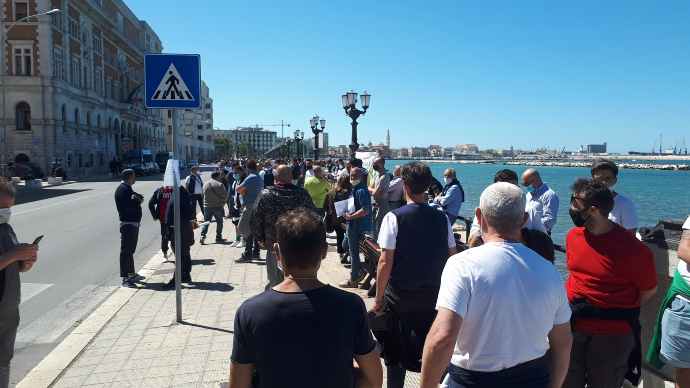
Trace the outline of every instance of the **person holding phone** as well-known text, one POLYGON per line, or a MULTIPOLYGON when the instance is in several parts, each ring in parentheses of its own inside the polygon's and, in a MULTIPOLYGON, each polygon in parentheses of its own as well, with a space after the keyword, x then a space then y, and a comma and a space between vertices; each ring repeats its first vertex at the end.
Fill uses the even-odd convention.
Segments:
POLYGON ((11 183, 4 181, 0 181, 0 388, 7 388, 9 384, 10 368, 10 363, 13 356, 15 339, 19 322, 20 284, 19 273, 29 271, 37 261, 38 243, 32 244, 22 244, 18 242, 16 235, 9 223, 11 212, 11 208, 15 202, 15 189, 11 183))

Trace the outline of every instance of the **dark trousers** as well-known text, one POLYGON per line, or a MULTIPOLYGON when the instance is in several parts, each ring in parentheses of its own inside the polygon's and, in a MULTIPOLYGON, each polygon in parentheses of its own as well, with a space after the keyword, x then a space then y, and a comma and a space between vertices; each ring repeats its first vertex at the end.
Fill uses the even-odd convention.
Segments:
POLYGON ((395 365, 386 365, 387 371, 387 388, 404 388, 405 379, 406 373, 406 369, 397 364, 395 365))
POLYGON ((203 214, 204 207, 203 206, 203 195, 201 194, 193 194, 191 195, 192 207, 194 214, 196 214, 196 207, 198 203, 199 209, 203 214))
POLYGON ((168 230, 167 226, 164 221, 160 223, 161 243, 161 249, 164 253, 168 251, 169 249, 169 241, 168 230))
POLYGON ((549 356, 543 356, 543 357, 530 361, 496 372, 480 372, 467 370, 451 364, 449 368, 450 377, 449 382, 449 388, 493 388, 514 387, 547 388, 550 382, 549 356))
POLYGON ((334 228, 336 233, 337 241, 337 251, 339 254, 343 254, 347 251, 343 243, 346 233, 346 229, 338 225, 334 228))
POLYGON ((563 388, 608 388, 621 387, 628 369, 628 359, 635 345, 635 341, 632 333, 621 335, 589 335, 579 332, 574 332, 570 366, 563 388))
MULTIPOLYGON (((182 237, 181 252, 181 265, 182 279, 189 277, 191 274, 192 265, 190 249, 191 245, 185 241, 184 233, 182 237)), ((174 228, 170 228, 170 232, 171 244, 172 248, 175 249, 174 234, 174 228)))
POLYGON ((260 253, 260 249, 259 242, 255 239, 253 235, 249 234, 249 235, 245 236, 245 246, 244 251, 245 255, 250 255, 252 254, 257 255, 260 253))
POLYGON ((124 278, 129 276, 135 273, 133 256, 137 248, 139 228, 134 225, 126 224, 120 226, 121 240, 120 263, 120 276, 124 278))

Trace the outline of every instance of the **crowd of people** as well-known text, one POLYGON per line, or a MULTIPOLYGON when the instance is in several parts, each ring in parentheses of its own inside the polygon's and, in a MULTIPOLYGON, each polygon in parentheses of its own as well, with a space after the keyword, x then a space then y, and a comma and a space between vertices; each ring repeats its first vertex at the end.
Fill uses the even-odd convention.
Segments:
MULTIPOLYGON (((615 190, 619 170, 612 160, 595 160, 589 178, 576 180, 571 187, 568 212, 572 223, 564 244, 568 276, 565 283, 553 264, 556 249, 550 236, 557 224, 560 196, 544 182, 539 171, 528 168, 519 179, 515 170, 503 169, 494 174, 494 183, 482 191, 467 242, 453 230, 466 197, 457 171, 447 168, 440 183, 425 163, 413 162, 387 170, 384 158, 378 158, 366 169, 361 160, 222 161, 207 179, 194 166, 180 188, 181 282, 192 282, 191 246, 195 243, 194 230, 202 221, 200 243, 205 245, 210 223, 215 220, 215 243, 244 248, 236 263, 265 262, 268 281, 264 292, 245 301, 236 312, 229 387, 382 387, 384 360, 389 388, 403 388, 407 371, 421 372, 421 387, 516 387, 619 388, 625 379, 638 384, 643 360, 639 311, 657 292, 657 278, 652 251, 636 237, 637 219, 632 201, 615 190), (349 268, 349 275, 338 288, 320 282, 317 275, 328 248, 328 234, 334 235, 341 264, 349 268), (361 297, 342 288, 367 288, 374 302, 368 312, 361 297), (228 218, 240 239, 230 242, 223 237, 223 220, 228 218), (198 220, 197 204, 204 220, 198 220), (363 281, 367 274, 374 282, 363 281)), ((678 250, 679 263, 674 280, 660 307, 655 334, 644 359, 656 368, 667 364, 675 368, 677 387, 690 388, 690 217, 678 250)), ((37 258, 38 245, 20 243, 8 223, 15 195, 12 184, 0 181, 0 388, 7 380, 18 319, 19 272, 30 270, 37 258)), ((133 189, 137 177, 133 170, 124 170, 115 197, 121 232, 120 276, 124 287, 135 287, 138 280, 133 262, 145 198, 133 189)), ((168 257, 175 224, 173 188, 162 186, 147 201, 152 218, 160 223, 162 255, 168 257)), ((174 276, 165 287, 174 288, 174 276)))

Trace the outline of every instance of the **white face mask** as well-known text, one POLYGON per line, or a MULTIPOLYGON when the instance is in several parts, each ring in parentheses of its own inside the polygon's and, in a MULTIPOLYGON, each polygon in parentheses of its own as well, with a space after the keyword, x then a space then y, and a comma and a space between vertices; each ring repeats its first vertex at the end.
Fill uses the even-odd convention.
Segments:
POLYGON ((9 222, 11 215, 11 208, 4 208, 0 209, 0 224, 2 224, 9 223, 9 222))

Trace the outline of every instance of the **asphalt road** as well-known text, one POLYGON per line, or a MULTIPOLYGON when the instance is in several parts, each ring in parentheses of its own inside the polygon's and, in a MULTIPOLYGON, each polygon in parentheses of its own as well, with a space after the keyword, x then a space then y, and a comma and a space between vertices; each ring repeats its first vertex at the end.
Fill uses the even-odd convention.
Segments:
MULTIPOLYGON (((20 307, 21 319, 12 367, 11 383, 16 384, 42 359, 83 319, 110 295, 120 285, 119 270, 119 223, 113 197, 118 181, 67 184, 59 187, 42 189, 41 197, 49 197, 14 206, 10 222, 20 241, 30 243, 39 235, 46 235, 40 244, 39 258, 32 271, 22 274, 22 303, 20 307)), ((160 228, 158 222, 151 218, 145 202, 144 211, 135 258, 135 265, 138 271, 160 248, 160 228)), ((144 195, 146 202, 162 181, 161 176, 143 178, 135 184, 134 190, 144 195)))

